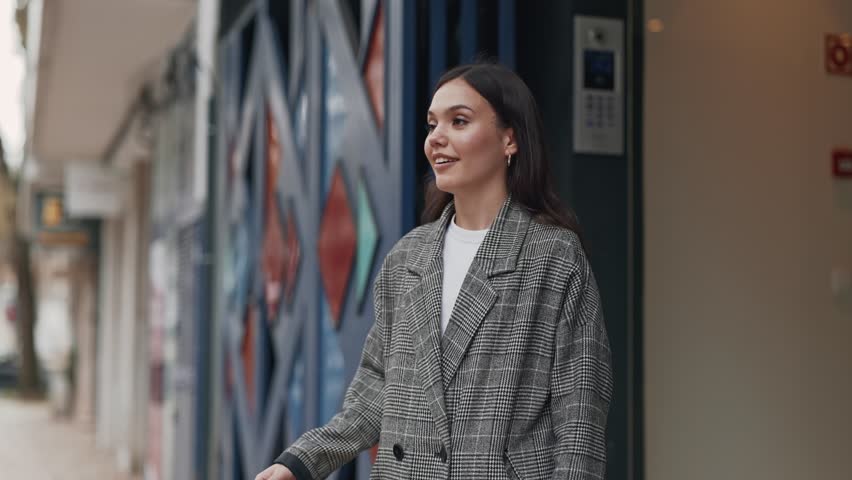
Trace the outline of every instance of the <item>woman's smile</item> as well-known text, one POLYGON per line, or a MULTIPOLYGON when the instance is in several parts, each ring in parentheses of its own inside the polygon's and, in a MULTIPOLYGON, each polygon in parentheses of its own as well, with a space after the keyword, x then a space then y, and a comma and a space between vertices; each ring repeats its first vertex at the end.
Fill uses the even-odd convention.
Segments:
POLYGON ((434 167, 442 166, 440 167, 446 167, 454 163, 459 161, 459 158, 441 154, 438 154, 433 157, 434 167))

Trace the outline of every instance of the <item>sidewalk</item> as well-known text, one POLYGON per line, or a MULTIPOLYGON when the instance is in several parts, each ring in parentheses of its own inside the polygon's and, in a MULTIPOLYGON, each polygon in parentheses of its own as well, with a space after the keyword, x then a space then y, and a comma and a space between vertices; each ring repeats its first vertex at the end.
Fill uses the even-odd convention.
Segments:
POLYGON ((0 478, 7 479, 78 480, 138 480, 138 477, 118 473, 111 455, 96 449, 93 432, 88 432, 81 426, 68 421, 59 421, 51 419, 45 402, 23 402, 0 393, 0 478))

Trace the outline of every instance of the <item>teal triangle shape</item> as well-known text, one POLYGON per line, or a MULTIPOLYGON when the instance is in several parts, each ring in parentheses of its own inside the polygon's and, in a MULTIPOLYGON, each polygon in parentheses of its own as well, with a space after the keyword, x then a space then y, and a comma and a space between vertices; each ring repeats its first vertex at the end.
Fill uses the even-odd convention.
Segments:
POLYGON ((359 308, 363 303, 366 294, 379 237, 375 217, 363 178, 361 178, 358 185, 357 200, 357 246, 355 272, 355 293, 359 308))

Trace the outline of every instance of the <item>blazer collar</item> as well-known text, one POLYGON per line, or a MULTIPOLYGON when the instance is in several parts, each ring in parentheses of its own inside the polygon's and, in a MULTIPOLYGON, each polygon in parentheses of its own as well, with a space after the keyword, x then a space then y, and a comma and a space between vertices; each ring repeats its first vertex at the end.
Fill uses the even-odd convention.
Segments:
MULTIPOLYGON (((519 204, 509 195, 503 204, 478 250, 476 256, 485 273, 488 277, 515 270, 517 259, 524 241, 531 218, 525 207, 519 204)), ((443 253, 444 236, 455 211, 454 202, 451 200, 444 209, 439 219, 428 225, 428 230, 421 240, 421 247, 407 265, 409 270, 422 276, 433 261, 443 253)))

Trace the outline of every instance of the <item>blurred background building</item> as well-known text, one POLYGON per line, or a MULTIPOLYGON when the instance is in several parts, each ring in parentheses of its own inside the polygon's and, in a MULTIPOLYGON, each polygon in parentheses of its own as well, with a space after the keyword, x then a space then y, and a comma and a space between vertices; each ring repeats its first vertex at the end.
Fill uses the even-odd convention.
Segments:
MULTIPOLYGON (((852 103, 852 6, 847 0, 682 2, 673 0, 589 0, 521 2, 516 0, 22 0, 17 17, 26 53, 25 112, 27 137, 15 200, 0 181, 0 205, 17 204, 17 227, 30 240, 36 289, 36 347, 53 407, 95 433, 120 468, 153 479, 251 478, 303 431, 325 423, 339 408, 372 319, 371 284, 382 259, 399 237, 418 224, 422 203, 424 121, 433 83, 449 67, 487 56, 515 68, 532 88, 543 112, 558 193, 579 215, 601 291, 614 358, 616 390, 608 428, 609 479, 848 478, 852 471, 852 279, 852 129, 845 116, 852 103)), ((368 479, 373 453, 367 451, 335 476, 368 479)), ((0 365, 12 350, 7 318, 0 317, 0 365)), ((0 271, 0 302, 18 282, 10 267, 0 271)))

